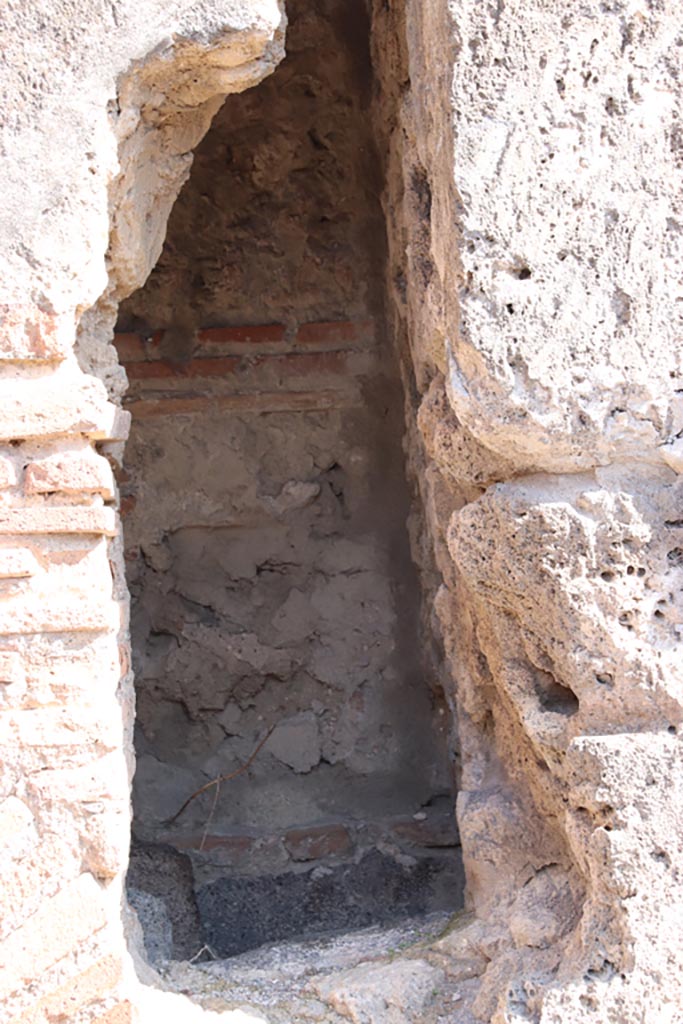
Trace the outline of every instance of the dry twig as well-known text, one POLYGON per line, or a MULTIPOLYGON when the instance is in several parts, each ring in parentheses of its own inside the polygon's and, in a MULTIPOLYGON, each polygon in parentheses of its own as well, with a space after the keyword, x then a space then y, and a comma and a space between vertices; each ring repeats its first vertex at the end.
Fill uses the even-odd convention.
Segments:
POLYGON ((265 744, 274 730, 276 725, 272 725, 259 742, 246 762, 234 771, 228 774, 219 776, 211 780, 199 788, 190 795, 175 814, 162 823, 166 826, 172 825, 181 815, 193 800, 216 785, 217 790, 211 810, 202 839, 200 849, 203 847, 211 820, 213 816, 218 798, 221 783, 230 781, 248 770, 259 752, 265 744))

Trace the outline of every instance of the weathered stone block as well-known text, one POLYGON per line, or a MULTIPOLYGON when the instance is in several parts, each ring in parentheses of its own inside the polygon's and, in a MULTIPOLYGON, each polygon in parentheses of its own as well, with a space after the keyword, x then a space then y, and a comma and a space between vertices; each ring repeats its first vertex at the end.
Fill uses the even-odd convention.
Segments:
POLYGON ((30 577, 40 570, 35 557, 30 551, 24 548, 0 548, 0 579, 14 579, 30 577))
POLYGON ((101 507, 90 508, 76 507, 57 507, 47 506, 43 508, 17 508, 0 510, 0 534, 99 534, 109 536, 116 536, 116 517, 113 509, 101 507))
POLYGON ((34 306, 6 305, 0 305, 0 360, 9 361, 30 361, 61 360, 65 359, 69 351, 71 339, 65 329, 66 325, 60 323, 55 315, 43 311, 34 306))
POLYGON ((106 956, 42 999, 32 1007, 11 1020, 9 1024, 50 1024, 54 1021, 70 1020, 75 1013, 89 1003, 98 1001, 120 982, 121 976, 121 960, 115 956, 106 956))
POLYGON ((25 475, 25 489, 28 494, 59 492, 64 493, 101 493, 106 500, 112 498, 115 492, 112 469, 106 459, 99 455, 90 447, 77 452, 68 452, 52 455, 28 464, 25 475))
POLYGON ((106 392, 102 383, 90 377, 56 373, 50 377, 9 379, 0 380, 0 440, 42 438, 84 434, 94 439, 109 440, 126 440, 130 425, 130 415, 107 400, 106 392))
POLYGON ((49 899, 19 928, 0 944, 0 998, 5 998, 24 985, 31 983, 53 964, 71 952, 78 943, 82 942, 106 924, 106 909, 101 889, 92 876, 84 874, 66 886, 55 896, 49 899))

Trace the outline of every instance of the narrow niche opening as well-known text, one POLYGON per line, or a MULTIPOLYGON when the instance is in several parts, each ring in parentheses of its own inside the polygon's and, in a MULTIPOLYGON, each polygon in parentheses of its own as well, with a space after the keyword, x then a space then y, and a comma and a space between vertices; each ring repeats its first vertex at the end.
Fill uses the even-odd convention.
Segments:
POLYGON ((122 491, 137 700, 133 841, 128 886, 151 960, 231 956, 268 943, 345 931, 460 906, 462 897, 445 708, 438 690, 429 686, 420 649, 419 584, 406 533, 411 502, 402 459, 403 399, 396 358, 383 313, 385 225, 380 203, 382 171, 373 136, 369 20, 362 0, 290 0, 286 59, 276 73, 252 90, 229 97, 197 152, 192 173, 173 210, 163 254, 147 283, 122 306, 116 342, 131 383, 127 399, 133 418, 122 491))

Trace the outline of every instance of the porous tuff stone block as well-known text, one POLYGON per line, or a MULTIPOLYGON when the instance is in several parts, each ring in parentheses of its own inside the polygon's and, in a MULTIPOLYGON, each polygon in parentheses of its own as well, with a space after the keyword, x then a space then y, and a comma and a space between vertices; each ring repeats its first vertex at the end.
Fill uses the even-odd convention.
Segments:
POLYGON ((22 508, 0 510, 0 534, 100 534, 108 536, 116 536, 116 518, 114 510, 109 508, 83 508, 66 506, 66 507, 22 508))
POLYGON ((87 1004, 101 998, 117 985, 121 977, 121 960, 115 956, 106 956, 92 965, 45 997, 28 1010, 11 1020, 9 1024, 50 1024, 54 1021, 70 1020, 71 1016, 87 1004))
POLYGON ((72 339, 65 323, 60 323, 58 317, 32 306, 2 304, 0 308, 0 361, 26 361, 61 360, 66 359, 72 339))
POLYGON ((71 494, 78 493, 100 493, 108 500, 115 494, 113 474, 109 463, 91 448, 87 448, 81 451, 56 454, 30 463, 26 470, 25 479, 25 489, 28 494, 59 492, 71 494))
POLYGON ((66 886, 53 897, 45 902, 37 912, 0 944, 0 999, 8 996, 24 985, 34 982, 42 973, 106 924, 105 902, 99 886, 91 875, 84 874, 66 886))
POLYGON ((37 379, 7 378, 0 381, 0 439, 6 440, 57 437, 61 435, 87 435, 93 439, 110 440, 126 440, 130 425, 130 415, 108 401, 104 386, 93 378, 56 373, 51 376, 37 379))
POLYGON ((40 569, 34 556, 30 551, 20 548, 0 548, 0 579, 17 579, 33 576, 40 569))

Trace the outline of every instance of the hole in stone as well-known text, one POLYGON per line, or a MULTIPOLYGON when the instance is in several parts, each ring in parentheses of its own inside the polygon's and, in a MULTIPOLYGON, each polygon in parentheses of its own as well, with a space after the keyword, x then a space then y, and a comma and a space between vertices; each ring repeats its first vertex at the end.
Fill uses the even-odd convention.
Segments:
POLYGON ((517 276, 519 280, 525 280, 529 279, 532 275, 531 269, 525 266, 518 270, 517 276))
POLYGON ((545 710, 568 716, 576 714, 579 709, 579 702, 577 697, 569 687, 563 684, 550 673, 537 669, 534 672, 534 680, 536 691, 542 706, 545 710))
MULTIPOLYGON (((418 576, 410 554, 406 523, 411 508, 402 455, 403 398, 394 346, 384 314, 385 227, 381 210, 382 162, 376 153, 368 97, 371 78, 364 6, 333 0, 323 6, 298 0, 289 4, 288 58, 261 86, 228 98, 195 156, 192 173, 173 210, 163 253, 147 284, 121 306, 119 350, 131 381, 127 401, 134 420, 121 484, 137 695, 133 844, 129 886, 152 960, 195 955, 205 945, 219 958, 273 942, 349 930, 462 906, 462 888, 445 699, 421 654, 418 576)), ((411 181, 426 219, 431 198, 426 178, 411 181)), ((576 698, 562 687, 547 698, 560 709, 576 698)))
POLYGON ((667 559, 670 564, 676 567, 683 566, 683 548, 679 547, 676 547, 668 551, 667 555, 667 559))

